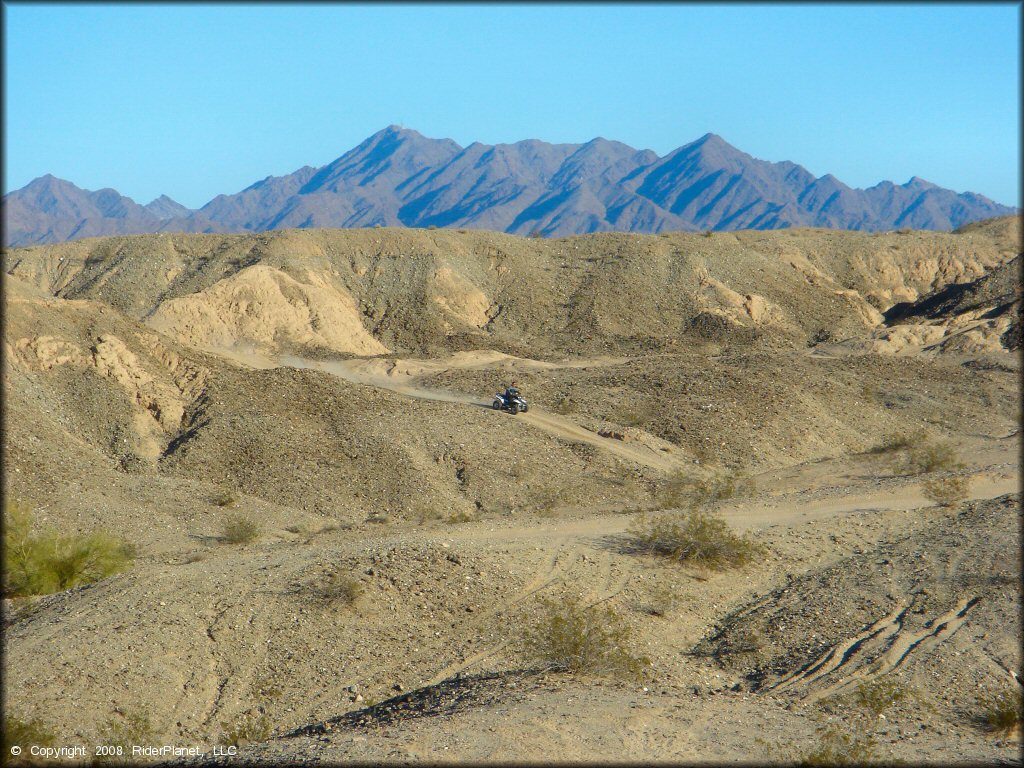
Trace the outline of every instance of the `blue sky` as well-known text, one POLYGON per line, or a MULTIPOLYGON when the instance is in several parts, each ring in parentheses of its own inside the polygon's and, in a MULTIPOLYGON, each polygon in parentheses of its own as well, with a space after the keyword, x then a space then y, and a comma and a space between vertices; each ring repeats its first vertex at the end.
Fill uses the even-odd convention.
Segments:
POLYGON ((960 192, 977 191, 1003 204, 1020 205, 1020 4, 816 5, 812 4, 480 5, 233 4, 129 5, 22 4, 4 2, 5 194, 48 172, 88 189, 112 187, 143 204, 163 193, 193 208, 219 194, 236 192, 259 179, 329 162, 387 124, 398 123, 433 138, 500 143, 532 138, 575 143, 602 136, 663 154, 710 131, 758 159, 798 162, 816 175, 830 174, 861 189, 887 179, 901 184, 914 175, 960 192))

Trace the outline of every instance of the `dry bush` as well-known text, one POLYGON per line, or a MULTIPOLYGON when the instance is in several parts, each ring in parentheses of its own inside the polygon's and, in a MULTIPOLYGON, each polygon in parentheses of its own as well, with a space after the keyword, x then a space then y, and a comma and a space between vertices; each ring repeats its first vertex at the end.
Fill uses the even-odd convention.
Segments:
POLYGON ((742 654, 756 654, 765 648, 767 641, 763 633, 755 627, 739 627, 734 631, 730 632, 726 637, 717 655, 722 656, 742 654))
POLYGON ((324 575, 322 580, 306 585, 306 592, 324 602, 342 605, 353 605, 364 592, 364 585, 360 580, 350 575, 339 572, 333 572, 324 575))
POLYGON ((554 516, 558 508, 577 498, 572 490, 566 487, 544 486, 537 490, 533 495, 534 513, 542 517, 550 517, 554 516))
POLYGON ((609 606, 584 606, 579 599, 557 600, 547 598, 542 600, 540 617, 525 631, 522 642, 522 650, 529 659, 549 669, 580 674, 638 677, 651 662, 647 658, 634 655, 631 650, 631 629, 622 617, 609 606))
POLYGON ((249 743, 261 741, 268 739, 271 733, 271 725, 269 719, 264 715, 245 714, 237 717, 233 723, 222 722, 221 726, 224 730, 218 740, 219 745, 239 747, 249 743))
POLYGON ((246 544, 255 540, 260 534, 261 529, 258 523, 247 517, 239 514, 227 515, 222 522, 221 529, 221 539, 230 544, 246 544))
POLYGON ((898 680, 891 676, 885 676, 869 681, 861 682, 853 693, 853 702, 876 719, 898 702, 905 700, 910 697, 910 693, 901 684, 898 680))
POLYGON ((818 744, 810 751, 803 754, 795 763, 799 766, 818 766, 861 765, 876 761, 877 757, 875 740, 861 722, 857 721, 846 731, 837 725, 830 725, 818 730, 818 744))
MULTIPOLYGON (((868 403, 877 404, 880 400, 880 391, 874 383, 869 382, 862 385, 860 394, 863 400, 868 403)), ((818 333, 825 332, 828 336, 832 336, 831 331, 824 329, 818 333)), ((835 339, 831 338, 827 341, 832 341, 835 339)))
POLYGON ((220 507, 231 507, 238 503, 240 496, 236 491, 229 489, 225 489, 218 492, 212 496, 211 501, 216 505, 220 507))
POLYGON ((5 526, 4 539, 4 592, 6 596, 42 595, 61 591, 109 577, 130 567, 135 559, 134 546, 98 530, 87 534, 61 534, 49 529, 35 531, 31 509, 14 502, 4 509, 5 526))
POLYGON ((644 599, 638 602, 636 607, 642 612, 652 616, 664 617, 676 609, 682 601, 675 585, 663 584, 657 584, 650 589, 644 599))
POLYGON ((660 495, 660 500, 664 507, 675 508, 685 507, 695 509, 727 499, 751 495, 755 489, 755 484, 745 473, 737 471, 724 473, 705 479, 701 479, 688 476, 682 471, 678 471, 663 483, 660 495))
POLYGON ((957 469, 963 466, 958 460, 955 448, 952 444, 944 441, 932 442, 928 441, 921 444, 910 446, 902 463, 903 471, 907 474, 923 474, 938 471, 947 471, 957 469))
POLYGON ((379 513, 369 515, 366 519, 365 522, 376 524, 389 524, 391 520, 388 515, 379 513))
POLYGON ((920 430, 912 433, 900 432, 893 432, 885 434, 881 442, 869 450, 868 453, 873 454, 885 454, 894 452, 904 450, 914 445, 927 441, 928 437, 924 431, 920 430))
POLYGON ((1024 693, 1019 687, 1012 691, 1005 691, 981 702, 981 720, 989 730, 1001 733, 1008 733, 1021 727, 1024 722, 1024 693))
POLYGON ((633 405, 627 405, 621 406, 613 417, 614 422, 627 426, 640 427, 650 422, 657 414, 657 410, 655 406, 649 403, 640 403, 633 405))
POLYGON ((922 492, 925 497, 942 507, 952 507, 968 498, 971 481, 971 477, 950 475, 942 477, 928 479, 922 485, 922 492))
POLYGON ((742 566, 762 552, 763 548, 749 537, 735 534, 722 519, 697 509, 692 509, 687 512, 664 514, 652 517, 644 516, 633 522, 628 531, 636 549, 649 554, 663 556, 679 562, 717 569, 742 566))
POLYGON ((869 455, 891 455, 890 463, 893 471, 898 474, 915 475, 939 471, 945 471, 957 469, 963 466, 958 460, 955 448, 949 441, 935 440, 922 430, 909 433, 888 433, 881 443, 868 451, 869 455))
POLYGON ((459 510, 451 513, 446 519, 448 523, 455 524, 478 521, 478 517, 475 513, 463 510, 459 510))
POLYGON ((561 398, 556 404, 553 409, 553 411, 561 415, 569 415, 577 411, 576 403, 567 396, 561 398))
POLYGON ((429 505, 421 505, 414 508, 417 523, 422 525, 428 522, 443 519, 443 513, 436 507, 429 505))

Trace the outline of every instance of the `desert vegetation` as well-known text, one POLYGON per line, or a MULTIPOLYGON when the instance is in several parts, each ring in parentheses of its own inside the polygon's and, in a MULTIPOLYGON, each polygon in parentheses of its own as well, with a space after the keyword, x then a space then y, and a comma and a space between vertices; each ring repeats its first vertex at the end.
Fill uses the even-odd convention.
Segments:
POLYGON ((136 745, 150 745, 156 740, 150 714, 146 709, 124 711, 105 722, 99 730, 99 742, 105 746, 115 748, 108 754, 96 757, 98 763, 107 763, 132 764, 138 761, 132 758, 132 747, 136 745), (119 747, 121 754, 116 754, 119 747))
POLYGON ((948 471, 962 468, 963 464, 959 460, 955 446, 947 440, 935 439, 922 429, 912 432, 899 432, 887 434, 880 444, 870 450, 869 454, 886 457, 891 470, 896 474, 905 475, 917 475, 940 471, 948 471))
POLYGON ((131 566, 135 557, 135 548, 130 544, 99 530, 84 534, 61 534, 49 528, 38 529, 31 508, 12 502, 4 507, 4 595, 11 597, 50 594, 103 579, 125 570, 131 566))
POLYGON ((26 764, 33 762, 27 748, 31 746, 44 747, 53 747, 57 740, 57 736, 53 729, 44 721, 40 718, 36 717, 24 720, 6 711, 3 716, 2 727, 2 746, 5 762, 12 758, 11 746, 21 746, 24 752, 21 760, 13 759, 9 764, 26 764))
POLYGON ((261 526, 249 517, 241 514, 235 513, 226 516, 222 521, 220 530, 222 541, 228 544, 237 545, 243 545, 255 541, 261 533, 261 526))
POLYGON ((240 715, 231 721, 226 721, 221 723, 222 732, 218 740, 220 745, 238 747, 253 742, 257 742, 267 739, 273 730, 270 720, 265 714, 248 712, 240 715))
POLYGON ((231 507, 236 505, 240 499, 239 493, 231 489, 222 489, 214 494, 211 500, 216 505, 220 507, 231 507))
POLYGON ((929 478, 922 483, 922 492, 925 497, 942 507, 951 507, 965 500, 969 494, 971 478, 967 476, 957 475, 947 475, 939 477, 929 478))
POLYGON ((622 616, 609 605, 586 606, 579 598, 556 599, 543 598, 537 618, 525 629, 520 646, 529 661, 548 669, 575 674, 637 677, 650 664, 650 660, 636 653, 632 647, 632 631, 622 616))
POLYGON ((627 529, 631 539, 631 546, 637 551, 666 558, 672 561, 716 570, 743 566, 763 552, 763 548, 749 536, 737 534, 731 530, 726 522, 712 513, 699 509, 692 509, 683 512, 642 515, 627 529))
POLYGON ((342 571, 330 571, 303 586, 302 593, 313 597, 322 603, 339 606, 347 606, 355 604, 364 593, 365 588, 362 582, 356 577, 342 571))
POLYGON ((696 509, 712 505, 718 502, 736 497, 749 496, 755 492, 756 486, 752 479, 744 472, 736 470, 721 472, 703 478, 692 476, 680 470, 670 476, 660 488, 659 501, 663 507, 670 508, 682 507, 696 509))
POLYGON ((1008 734, 1016 730, 1020 730, 1024 721, 1024 692, 1019 686, 1012 690, 1005 690, 983 699, 980 705, 980 720, 989 730, 1002 734, 1008 734))

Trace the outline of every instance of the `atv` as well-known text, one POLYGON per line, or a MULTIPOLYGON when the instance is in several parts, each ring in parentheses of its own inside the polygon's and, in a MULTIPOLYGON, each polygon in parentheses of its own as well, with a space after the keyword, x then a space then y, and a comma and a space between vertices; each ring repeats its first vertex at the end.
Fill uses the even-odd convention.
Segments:
POLYGON ((505 410, 514 415, 520 412, 528 412, 528 403, 521 397, 516 389, 510 389, 508 397, 501 393, 497 393, 491 407, 495 410, 505 410))

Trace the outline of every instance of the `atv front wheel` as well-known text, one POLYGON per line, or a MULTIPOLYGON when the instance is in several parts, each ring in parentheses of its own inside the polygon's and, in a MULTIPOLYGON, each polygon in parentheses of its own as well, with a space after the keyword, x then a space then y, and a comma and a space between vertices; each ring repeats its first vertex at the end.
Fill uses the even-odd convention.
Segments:
POLYGON ((495 399, 492 404, 492 408, 495 410, 500 410, 502 406, 502 404, 500 400, 495 399))

